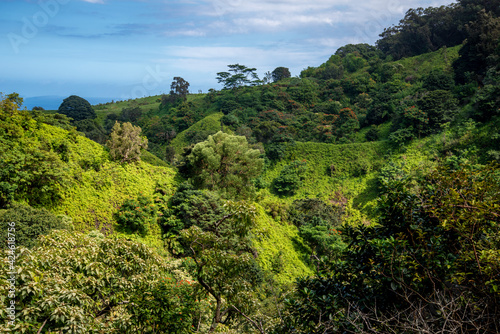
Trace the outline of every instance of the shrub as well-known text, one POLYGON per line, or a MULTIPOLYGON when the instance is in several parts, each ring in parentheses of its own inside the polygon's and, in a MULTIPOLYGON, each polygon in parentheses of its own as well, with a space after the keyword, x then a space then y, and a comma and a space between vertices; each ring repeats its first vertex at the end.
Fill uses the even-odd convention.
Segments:
POLYGON ((15 230, 11 233, 15 235, 15 241, 16 247, 22 246, 30 248, 36 245, 38 236, 47 234, 53 229, 60 229, 69 227, 67 223, 66 225, 61 218, 53 214, 44 208, 36 209, 29 206, 19 204, 15 204, 1 214, 0 215, 0 240, 2 240, 1 248, 6 247, 6 242, 8 235, 9 227, 14 227, 15 230), (8 225, 15 222, 14 226, 8 225))
POLYGON ((156 223, 157 213, 157 208, 150 197, 140 196, 135 199, 127 199, 122 205, 115 215, 115 219, 121 228, 130 232, 138 232, 145 235, 149 229, 149 225, 156 223))
POLYGON ((403 128, 395 131, 389 136, 389 140, 393 145, 398 146, 402 146, 406 143, 414 139, 415 139, 414 130, 412 126, 411 126, 407 128, 403 128))
POLYGON ((379 131, 377 126, 373 124, 372 124, 370 128, 365 134, 365 139, 368 141, 377 141, 379 138, 379 131))
POLYGON ((304 161, 295 161, 290 164, 284 167, 277 178, 274 179, 273 183, 273 187, 276 192, 280 195, 293 195, 300 187, 302 183, 303 174, 306 170, 307 163, 304 161))
POLYGON ((451 90, 454 86, 454 80, 452 75, 447 73, 440 69, 434 69, 423 79, 423 88, 430 90, 451 90))

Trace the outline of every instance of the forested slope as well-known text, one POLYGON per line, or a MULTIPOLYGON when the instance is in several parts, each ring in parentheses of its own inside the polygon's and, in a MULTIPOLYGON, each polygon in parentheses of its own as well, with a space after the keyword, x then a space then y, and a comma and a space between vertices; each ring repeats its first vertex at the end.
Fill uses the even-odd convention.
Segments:
POLYGON ((14 303, 16 319, 13 324, 5 307, 0 310, 2 328, 18 333, 218 333, 499 333, 500 185, 500 21, 495 1, 463 1, 439 8, 411 9, 397 26, 386 28, 376 46, 361 44, 343 46, 321 65, 306 68, 294 78, 286 67, 279 67, 260 80, 254 69, 234 63, 215 77, 225 88, 202 94, 188 94, 189 83, 176 76, 167 95, 96 105, 83 119, 73 120, 60 113, 24 110, 18 94, 3 95, 0 104, 0 219, 5 263, 0 274, 0 299, 5 306, 14 303), (13 294, 9 267, 17 267, 13 294), (16 253, 15 265, 8 257, 16 253))

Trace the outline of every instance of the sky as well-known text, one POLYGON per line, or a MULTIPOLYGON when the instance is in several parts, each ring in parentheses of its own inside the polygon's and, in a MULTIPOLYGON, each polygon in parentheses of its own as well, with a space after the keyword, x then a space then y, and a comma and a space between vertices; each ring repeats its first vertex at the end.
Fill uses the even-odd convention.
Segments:
POLYGON ((205 92, 210 88, 222 89, 216 78, 217 72, 226 71, 227 65, 239 63, 256 69, 260 77, 280 66, 289 68, 293 76, 299 76, 302 69, 322 64, 340 47, 347 44, 366 43, 374 45, 383 29, 397 23, 409 8, 449 5, 451 0, 174 0, 0 0, 0 92, 7 94, 16 92, 28 100, 33 97, 50 96, 58 98, 76 95, 89 99, 92 103, 141 97, 168 93, 173 77, 179 76, 190 82, 190 93, 205 92))

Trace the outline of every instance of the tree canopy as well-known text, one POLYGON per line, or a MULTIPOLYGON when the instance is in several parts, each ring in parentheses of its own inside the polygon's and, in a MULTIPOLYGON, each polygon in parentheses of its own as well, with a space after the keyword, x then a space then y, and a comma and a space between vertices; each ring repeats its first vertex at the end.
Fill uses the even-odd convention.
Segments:
POLYGON ((289 69, 285 67, 278 67, 272 71, 272 78, 274 82, 276 82, 286 78, 290 78, 291 76, 289 69))
POLYGON ((219 132, 213 135, 210 135, 206 141, 196 144, 186 158, 186 162, 188 173, 197 187, 223 191, 235 196, 244 196, 251 192, 252 186, 251 179, 257 177, 262 170, 264 161, 260 156, 260 151, 249 147, 246 137, 227 134, 222 132, 219 132))
POLYGON ((244 65, 236 64, 228 65, 228 72, 218 72, 216 78, 218 82, 223 84, 224 88, 231 89, 243 86, 252 85, 252 86, 257 85, 261 83, 261 81, 256 73, 256 68, 250 68, 244 65))
POLYGON ((72 118, 75 122, 86 119, 96 119, 96 114, 92 107, 88 101, 76 95, 72 95, 65 99, 64 99, 62 103, 58 109, 58 112, 72 118))

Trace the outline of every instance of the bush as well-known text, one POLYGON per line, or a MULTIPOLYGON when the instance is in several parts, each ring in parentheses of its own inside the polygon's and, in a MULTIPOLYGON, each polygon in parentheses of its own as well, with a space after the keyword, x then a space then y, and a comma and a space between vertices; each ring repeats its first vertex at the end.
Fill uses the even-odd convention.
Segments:
POLYGON ((44 208, 36 209, 29 206, 19 204, 15 204, 1 214, 0 215, 0 240, 2 240, 1 248, 5 248, 7 246, 6 242, 8 235, 9 227, 14 227, 15 231, 11 232, 15 235, 15 241, 16 247, 22 246, 30 248, 36 245, 38 236, 47 234, 53 229, 58 229, 69 228, 68 224, 65 224, 61 218, 53 214, 44 208), (8 225, 15 222, 15 226, 8 225))
POLYGON ((274 179, 273 184, 273 188, 279 195, 283 195, 287 196, 292 195, 299 189, 302 184, 303 174, 306 170, 307 163, 305 161, 299 162, 300 161, 295 161, 290 164, 284 167, 277 178, 274 179))
POLYGON ((365 139, 368 141, 377 141, 379 138, 379 131, 377 126, 372 124, 370 128, 365 134, 365 139))
POLYGON ((148 234, 150 224, 156 223, 157 213, 157 208, 150 197, 140 196, 135 199, 126 199, 116 214, 115 218, 121 228, 130 232, 138 232, 142 234, 148 234))
POLYGON ((452 90, 454 86, 454 80, 452 75, 447 73, 440 69, 434 69, 423 79, 423 88, 430 90, 452 90))
POLYGON ((279 161, 285 157, 289 149, 294 146, 295 143, 292 141, 288 141, 290 142, 272 142, 269 144, 265 146, 265 150, 267 158, 272 161, 279 161))
POLYGON ((408 142, 414 139, 415 139, 414 130, 412 126, 409 126, 411 127, 400 129, 396 131, 395 131, 389 136, 389 140, 393 145, 398 146, 402 146, 408 142))

